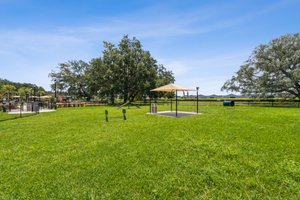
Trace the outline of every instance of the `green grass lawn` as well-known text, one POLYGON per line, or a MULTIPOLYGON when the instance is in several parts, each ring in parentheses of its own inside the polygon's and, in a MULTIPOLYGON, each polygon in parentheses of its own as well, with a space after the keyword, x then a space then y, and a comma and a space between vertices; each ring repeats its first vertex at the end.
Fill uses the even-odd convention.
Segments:
POLYGON ((19 116, 14 115, 10 115, 5 112, 5 113, 1 111, 0 112, 0 122, 3 121, 12 119, 16 119, 16 118, 20 116, 18 115, 19 116))
POLYGON ((131 108, 127 110, 127 121, 122 120, 121 110, 111 107, 68 108, 29 117, 0 122, 0 199, 129 199, 235 199, 300 199, 300 109, 294 108, 225 107, 204 106, 200 108, 202 115, 180 118, 146 115, 149 108, 145 106, 141 109, 131 108), (109 109, 110 121, 105 123, 104 110, 109 109))
POLYGON ((8 112, 4 112, 0 111, 0 124, 3 121, 12 120, 23 117, 27 117, 32 116, 37 114, 35 113, 22 113, 21 116, 18 112, 18 114, 8 114, 8 112))

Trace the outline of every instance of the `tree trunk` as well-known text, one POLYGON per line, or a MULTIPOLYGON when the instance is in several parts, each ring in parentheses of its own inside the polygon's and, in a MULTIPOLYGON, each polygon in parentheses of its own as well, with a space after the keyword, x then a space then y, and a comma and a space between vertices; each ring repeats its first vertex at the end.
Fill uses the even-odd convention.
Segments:
POLYGON ((138 94, 134 94, 132 95, 131 95, 129 99, 130 99, 130 102, 133 102, 135 98, 137 95, 138 94))
POLYGON ((128 99, 128 93, 124 92, 123 99, 123 103, 127 103, 128 99))
POLYGON ((114 105, 115 104, 114 97, 114 93, 112 92, 110 96, 111 105, 114 105))

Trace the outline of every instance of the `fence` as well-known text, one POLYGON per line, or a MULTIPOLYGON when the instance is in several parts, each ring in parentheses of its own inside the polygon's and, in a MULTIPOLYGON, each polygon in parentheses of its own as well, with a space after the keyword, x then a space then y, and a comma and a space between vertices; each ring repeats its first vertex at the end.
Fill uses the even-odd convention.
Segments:
MULTIPOLYGON (((284 99, 229 99, 205 99, 201 98, 198 102, 199 107, 204 106, 223 106, 223 102, 226 100, 230 100, 235 102, 235 106, 246 106, 267 107, 287 107, 300 108, 300 100, 284 99)), ((181 111, 186 111, 195 112, 197 101, 196 99, 178 99, 178 110, 181 111)), ((159 105, 158 108, 160 110, 164 110, 168 109, 171 110, 175 110, 175 100, 165 99, 157 99, 151 101, 156 103, 159 105)), ((137 101, 134 103, 141 106, 144 105, 149 105, 150 101, 148 100, 146 101, 137 101)))
POLYGON ((57 106, 57 108, 61 108, 76 107, 80 107, 95 106, 99 106, 108 105, 107 101, 77 101, 73 102, 60 102, 56 104, 57 106))
POLYGON ((38 112, 42 112, 55 109, 55 104, 53 103, 39 102, 29 102, 21 103, 11 102, 13 103, 4 104, 0 104, 0 122, 14 119, 31 116, 38 114, 40 113, 38 112))

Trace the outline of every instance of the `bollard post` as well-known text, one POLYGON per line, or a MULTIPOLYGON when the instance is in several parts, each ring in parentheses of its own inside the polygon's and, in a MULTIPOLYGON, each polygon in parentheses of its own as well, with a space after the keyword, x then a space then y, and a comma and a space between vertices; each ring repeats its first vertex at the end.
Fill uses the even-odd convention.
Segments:
POLYGON ((124 120, 128 119, 126 117, 126 109, 122 109, 123 117, 124 120))
POLYGON ((108 121, 108 110, 105 110, 105 117, 107 123, 108 121))

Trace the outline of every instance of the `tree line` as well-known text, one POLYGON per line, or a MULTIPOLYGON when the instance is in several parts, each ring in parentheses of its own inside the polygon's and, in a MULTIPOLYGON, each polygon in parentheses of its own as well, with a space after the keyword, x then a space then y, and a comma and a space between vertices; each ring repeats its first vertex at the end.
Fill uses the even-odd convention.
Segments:
POLYGON ((53 90, 58 90, 67 94, 85 98, 88 100, 97 97, 108 99, 113 104, 116 97, 123 99, 124 103, 133 101, 136 99, 144 99, 150 96, 150 90, 157 87, 171 83, 174 83, 175 79, 172 71, 166 69, 162 64, 158 64, 149 51, 144 50, 140 41, 134 37, 132 39, 126 34, 121 40, 118 45, 104 41, 104 49, 102 52, 102 56, 92 59, 88 62, 80 60, 73 60, 58 64, 58 71, 52 71, 49 75, 51 78, 53 83, 51 86, 53 90))
POLYGON ((26 83, 22 83, 10 81, 6 79, 1 79, 0 77, 0 97, 3 98, 11 99, 13 95, 17 95, 20 96, 21 99, 25 99, 26 94, 31 96, 34 95, 42 95, 46 94, 46 92, 44 88, 40 86, 34 85, 36 84, 26 83))

